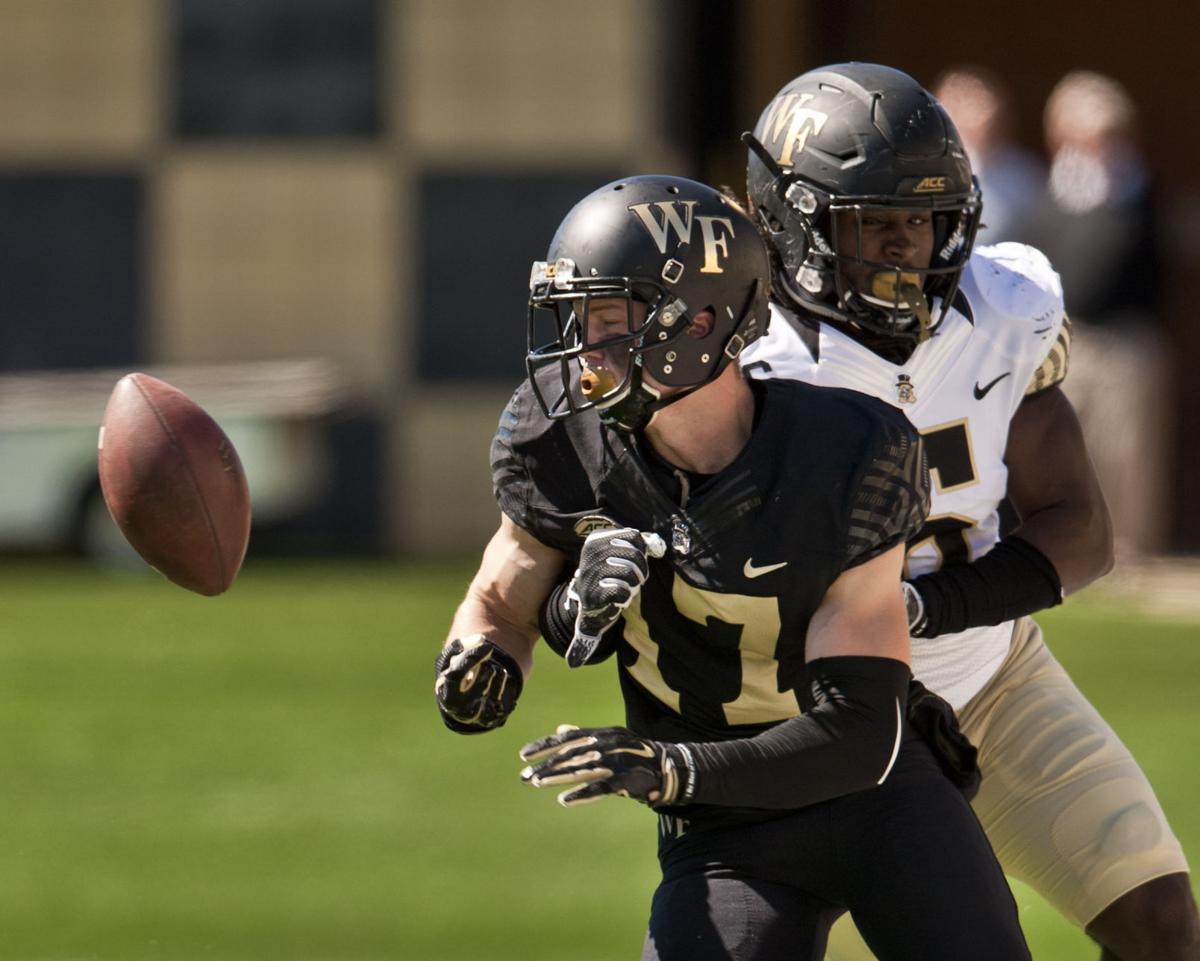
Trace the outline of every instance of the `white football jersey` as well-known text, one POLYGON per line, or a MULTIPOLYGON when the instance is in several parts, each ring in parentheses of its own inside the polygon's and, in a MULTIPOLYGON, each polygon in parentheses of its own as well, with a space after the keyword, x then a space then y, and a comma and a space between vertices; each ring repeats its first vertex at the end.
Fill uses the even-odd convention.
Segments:
MULTIPOLYGON (((958 295, 933 337, 918 346, 906 364, 896 365, 875 354, 830 324, 807 328, 793 315, 773 303, 769 333, 742 353, 741 366, 751 376, 802 380, 813 384, 854 389, 880 398, 902 409, 924 438, 932 488, 931 511, 922 535, 909 546, 906 574, 913 577, 948 563, 969 561, 984 555, 999 539, 999 506, 1007 491, 1007 469, 1004 459, 1009 424, 1024 396, 1058 383, 1065 374, 1069 342, 1059 278, 1041 252, 1021 244, 1009 243, 975 249, 963 274, 958 295)), ((1012 631, 1012 623, 913 641, 913 668, 915 676, 958 709, 984 686, 1007 655, 1012 631)))

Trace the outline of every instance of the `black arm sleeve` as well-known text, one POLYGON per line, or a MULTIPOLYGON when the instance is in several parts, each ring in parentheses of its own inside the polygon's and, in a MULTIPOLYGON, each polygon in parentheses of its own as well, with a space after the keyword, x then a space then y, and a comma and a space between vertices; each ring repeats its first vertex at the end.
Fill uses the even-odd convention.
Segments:
POLYGON ((691 784, 683 784, 683 800, 704 804, 771 809, 794 809, 881 784, 893 765, 904 730, 910 674, 907 664, 882 657, 845 656, 815 659, 808 666, 816 706, 804 714, 781 723, 756 737, 720 742, 690 742, 680 746, 691 762, 691 784))
POLYGON ((560 657, 564 657, 573 638, 574 624, 566 606, 567 592, 570 582, 570 577, 560 582, 549 594, 539 612, 539 627, 543 638, 551 650, 560 657))
POLYGON ((913 636, 930 637, 959 632, 972 627, 994 625, 1055 606, 1063 601, 1061 581, 1051 561, 1034 545, 1018 536, 1009 536, 998 543, 984 556, 970 563, 954 565, 916 577, 910 582, 922 599, 925 618, 912 629, 913 636))

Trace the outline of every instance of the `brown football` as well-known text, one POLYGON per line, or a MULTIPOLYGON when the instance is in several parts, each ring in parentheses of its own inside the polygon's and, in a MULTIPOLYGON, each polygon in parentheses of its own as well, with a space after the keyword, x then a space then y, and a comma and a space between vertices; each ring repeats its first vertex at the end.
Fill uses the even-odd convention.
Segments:
POLYGON ((131 373, 119 379, 108 401, 98 441, 98 460, 101 489, 110 514, 128 541, 149 564, 178 585, 204 595, 218 595, 229 588, 241 568, 249 540, 251 513, 247 481, 234 446, 210 415, 181 391, 145 373, 131 373))

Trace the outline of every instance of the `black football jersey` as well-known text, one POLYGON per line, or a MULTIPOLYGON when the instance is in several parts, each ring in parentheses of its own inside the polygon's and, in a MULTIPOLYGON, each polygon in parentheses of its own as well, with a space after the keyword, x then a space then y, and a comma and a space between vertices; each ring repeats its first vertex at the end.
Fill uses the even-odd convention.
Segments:
POLYGON ((754 734, 808 707, 804 649, 808 623, 832 582, 845 570, 905 541, 921 527, 928 505, 928 480, 920 439, 903 414, 880 401, 854 391, 815 387, 795 381, 752 381, 756 399, 755 425, 749 442, 733 462, 717 474, 699 477, 672 470, 642 448, 643 440, 603 426, 594 410, 557 422, 545 419, 527 382, 516 391, 504 412, 491 450, 494 490, 501 509, 517 524, 576 563, 584 537, 599 526, 613 524, 659 533, 669 546, 666 558, 649 560, 650 577, 624 615, 618 660, 629 728, 662 741, 715 740, 754 734))

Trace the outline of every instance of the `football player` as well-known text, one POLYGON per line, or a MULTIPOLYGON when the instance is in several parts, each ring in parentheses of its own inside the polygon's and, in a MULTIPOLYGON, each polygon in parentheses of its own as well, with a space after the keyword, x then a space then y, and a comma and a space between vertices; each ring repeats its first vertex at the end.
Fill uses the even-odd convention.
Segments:
POLYGON ((559 801, 568 806, 618 793, 659 811, 662 877, 652 905, 644 959, 820 959, 831 920, 847 908, 880 958, 1028 958, 1011 894, 966 799, 947 774, 970 786, 974 763, 937 699, 910 687, 909 642, 900 579, 906 543, 923 525, 928 481, 919 439, 903 415, 874 397, 787 381, 745 379, 736 360, 767 329, 769 254, 752 221, 718 191, 678 177, 649 176, 614 182, 589 195, 569 213, 531 278, 528 378, 509 401, 492 446, 493 479, 502 517, 437 659, 435 697, 447 727, 468 735, 501 726, 517 704, 539 632, 538 614, 564 569, 574 570, 552 612, 570 622, 566 658, 574 666, 605 656, 620 625, 619 671, 627 726, 581 729, 567 725, 523 748, 525 782, 564 788, 559 801))
POLYGON ((887 67, 857 63, 815 69, 786 85, 763 111, 749 144, 748 191, 752 211, 769 239, 775 270, 770 334, 741 356, 745 371, 755 377, 793 378, 817 385, 863 391, 900 407, 924 437, 932 483, 932 509, 923 529, 909 541, 905 583, 915 676, 956 708, 964 731, 977 747, 984 782, 973 804, 1007 873, 1032 887, 1102 946, 1102 958, 1200 959, 1200 929, 1184 856, 1147 781, 1130 754, 1050 654, 1031 615, 1106 573, 1113 559, 1108 514, 1070 404, 1058 386, 1066 375, 1070 336, 1058 277, 1040 252, 1019 244, 972 247, 982 208, 959 137, 941 106, 909 76, 887 67), (1005 528, 1005 498, 1015 511, 1015 529, 1005 528))

